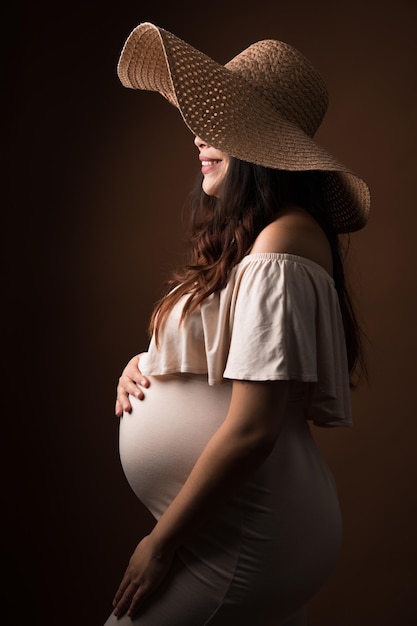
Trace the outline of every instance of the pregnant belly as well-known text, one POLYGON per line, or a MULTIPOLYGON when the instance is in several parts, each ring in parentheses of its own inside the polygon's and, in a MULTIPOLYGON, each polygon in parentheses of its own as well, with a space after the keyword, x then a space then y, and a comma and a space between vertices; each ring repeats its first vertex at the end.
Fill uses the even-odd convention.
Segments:
POLYGON ((173 375, 153 377, 149 376, 150 386, 145 392, 145 399, 141 401, 131 397, 132 410, 130 414, 125 413, 120 421, 119 442, 121 463, 127 479, 134 492, 156 518, 160 516, 181 488, 206 444, 225 418, 231 398, 231 383, 209 387, 206 376, 196 376, 173 375))

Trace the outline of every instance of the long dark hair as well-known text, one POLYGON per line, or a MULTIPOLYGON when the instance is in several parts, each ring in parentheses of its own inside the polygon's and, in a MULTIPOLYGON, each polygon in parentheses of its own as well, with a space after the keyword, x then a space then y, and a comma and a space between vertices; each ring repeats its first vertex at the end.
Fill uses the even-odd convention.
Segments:
POLYGON ((225 287, 231 270, 247 254, 261 230, 277 218, 284 207, 290 204, 296 204, 310 213, 322 228, 330 244, 333 260, 333 276, 339 299, 345 334, 349 371, 352 375, 355 370, 365 370, 360 329, 346 285, 340 241, 330 221, 323 192, 323 177, 327 174, 319 171, 292 172, 268 168, 231 158, 227 173, 221 191, 221 199, 206 195, 202 189, 201 175, 190 198, 190 212, 189 255, 188 262, 174 273, 168 284, 169 293, 158 302, 151 318, 150 332, 155 332, 158 340, 158 333, 173 307, 183 296, 187 295, 181 319, 196 308, 205 298, 225 287))

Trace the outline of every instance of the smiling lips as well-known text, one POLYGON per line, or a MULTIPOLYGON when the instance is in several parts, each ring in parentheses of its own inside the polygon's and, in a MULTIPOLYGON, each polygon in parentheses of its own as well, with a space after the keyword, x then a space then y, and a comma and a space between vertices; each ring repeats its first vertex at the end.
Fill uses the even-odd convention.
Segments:
POLYGON ((201 168, 202 174, 206 174, 213 170, 220 162, 221 164, 221 160, 204 158, 204 159, 200 158, 202 167, 201 168))

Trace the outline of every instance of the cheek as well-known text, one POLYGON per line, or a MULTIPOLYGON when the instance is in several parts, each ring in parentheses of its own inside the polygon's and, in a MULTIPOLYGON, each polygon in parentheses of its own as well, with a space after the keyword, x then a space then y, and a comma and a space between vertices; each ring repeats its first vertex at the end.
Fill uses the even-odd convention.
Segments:
POLYGON ((226 178, 228 170, 228 163, 226 163, 221 169, 219 172, 219 174, 217 180, 218 184, 222 184, 226 178))
POLYGON ((229 158, 223 161, 224 166, 222 169, 222 178, 223 180, 226 176, 228 172, 230 163, 230 159, 229 158))

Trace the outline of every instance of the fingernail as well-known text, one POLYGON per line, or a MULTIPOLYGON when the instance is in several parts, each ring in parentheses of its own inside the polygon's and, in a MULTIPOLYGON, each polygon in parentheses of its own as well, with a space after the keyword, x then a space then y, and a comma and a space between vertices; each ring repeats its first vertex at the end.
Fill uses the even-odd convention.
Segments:
POLYGON ((147 381, 144 379, 143 378, 140 382, 141 385, 144 386, 146 385, 147 381))

